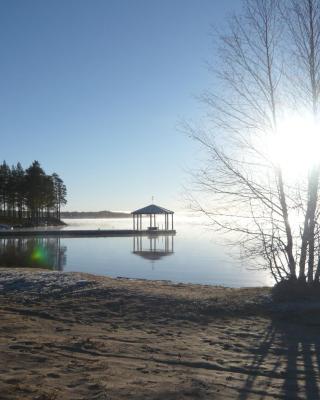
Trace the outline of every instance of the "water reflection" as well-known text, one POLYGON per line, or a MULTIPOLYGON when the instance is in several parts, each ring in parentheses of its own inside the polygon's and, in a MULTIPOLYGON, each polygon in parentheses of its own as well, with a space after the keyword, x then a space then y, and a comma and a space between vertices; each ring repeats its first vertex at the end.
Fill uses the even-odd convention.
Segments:
POLYGON ((166 256, 174 255, 174 236, 172 235, 159 236, 155 235, 148 236, 133 236, 133 249, 132 253, 150 261, 154 262, 159 260, 166 256))
POLYGON ((67 247, 61 245, 59 237, 49 238, 29 238, 14 238, 0 239, 0 266, 7 267, 16 267, 43 268, 62 271, 67 262, 66 255, 67 247))
MULTIPOLYGON (((67 246, 61 244, 61 237, 29 237, 27 238, 4 238, 0 239, 0 266, 5 267, 17 267, 40 268, 62 271, 67 263, 67 246)), ((132 253, 152 262, 153 263, 167 256, 174 254, 174 235, 168 235, 162 236, 154 235, 148 236, 134 236, 132 253)), ((130 248, 128 248, 127 252, 130 252, 130 248)))

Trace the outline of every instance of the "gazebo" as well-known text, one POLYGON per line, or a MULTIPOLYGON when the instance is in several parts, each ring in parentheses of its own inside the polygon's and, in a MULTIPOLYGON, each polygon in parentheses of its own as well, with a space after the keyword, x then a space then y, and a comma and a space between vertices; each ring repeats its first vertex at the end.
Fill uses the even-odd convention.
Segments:
POLYGON ((132 212, 133 220, 133 231, 142 231, 142 216, 144 215, 149 216, 150 220, 150 225, 148 228, 149 231, 157 231, 158 227, 156 221, 156 215, 164 215, 164 231, 173 231, 174 229, 173 220, 173 216, 174 212, 164 208, 158 206, 153 204, 152 204, 145 207, 132 212), (171 222, 171 230, 169 227, 169 222, 171 222), (171 214, 171 221, 169 221, 169 217, 171 214))

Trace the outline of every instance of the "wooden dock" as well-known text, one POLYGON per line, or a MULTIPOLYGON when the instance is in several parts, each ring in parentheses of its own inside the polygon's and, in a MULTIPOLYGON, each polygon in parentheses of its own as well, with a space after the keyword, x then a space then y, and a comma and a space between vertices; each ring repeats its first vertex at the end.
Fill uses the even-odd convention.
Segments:
POLYGON ((49 230, 14 230, 0 231, 0 238, 7 238, 30 237, 64 237, 68 238, 87 237, 121 237, 144 236, 160 236, 175 235, 177 231, 173 230, 108 230, 99 229, 95 230, 49 230))

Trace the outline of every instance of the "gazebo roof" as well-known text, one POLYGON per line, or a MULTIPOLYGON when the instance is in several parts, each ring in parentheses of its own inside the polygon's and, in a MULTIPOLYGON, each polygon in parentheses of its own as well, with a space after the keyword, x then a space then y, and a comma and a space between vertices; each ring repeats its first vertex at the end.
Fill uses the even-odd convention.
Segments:
POLYGON ((173 214, 174 212, 164 208, 158 206, 153 204, 152 204, 142 208, 134 211, 130 214, 173 214))

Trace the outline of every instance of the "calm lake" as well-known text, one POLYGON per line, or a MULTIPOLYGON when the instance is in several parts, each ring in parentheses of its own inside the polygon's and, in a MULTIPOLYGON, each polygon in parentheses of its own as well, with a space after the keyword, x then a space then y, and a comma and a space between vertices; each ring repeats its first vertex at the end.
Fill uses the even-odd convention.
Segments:
MULTIPOLYGON (((228 255, 231 250, 218 243, 217 234, 200 225, 195 218, 176 216, 175 221, 175 228, 177 232, 175 236, 141 237, 73 238, 34 238, 0 239, 0 266, 23 266, 44 267, 57 270, 84 272, 115 277, 139 278, 157 280, 170 280, 174 282, 197 283, 229 286, 234 287, 272 285, 272 280, 267 272, 248 269, 228 255)), ((64 220, 68 225, 65 229, 132 229, 132 219, 85 219, 79 220, 64 220)))

